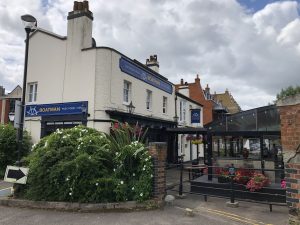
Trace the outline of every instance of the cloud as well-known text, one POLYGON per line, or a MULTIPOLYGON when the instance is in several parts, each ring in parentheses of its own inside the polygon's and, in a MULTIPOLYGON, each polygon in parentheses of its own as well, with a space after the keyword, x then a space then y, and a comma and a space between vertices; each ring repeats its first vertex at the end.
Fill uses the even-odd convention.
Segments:
MULTIPOLYGON (((266 105, 273 100, 278 92, 283 88, 293 84, 299 84, 298 72, 300 68, 299 59, 300 55, 300 19, 298 13, 299 4, 295 1, 279 1, 267 5, 261 10, 253 14, 234 0, 149 0, 139 1, 134 4, 130 0, 110 1, 99 0, 90 2, 90 9, 94 15, 93 35, 96 40, 98 46, 111 46, 131 58, 135 58, 142 62, 152 54, 158 54, 161 74, 169 78, 172 82, 177 83, 183 78, 188 81, 192 82, 198 72, 203 86, 210 84, 212 92, 224 92, 227 87, 244 109, 266 105)), ((24 33, 20 20, 20 15, 27 13, 34 15, 38 20, 39 26, 62 35, 66 35, 67 23, 66 19, 68 11, 72 10, 73 1, 53 0, 45 0, 38 2, 31 0, 26 0, 21 3, 16 0, 4 0, 0 5, 0 26, 4 29, 0 30, 0 82, 10 89, 21 82, 24 50, 24 33)))

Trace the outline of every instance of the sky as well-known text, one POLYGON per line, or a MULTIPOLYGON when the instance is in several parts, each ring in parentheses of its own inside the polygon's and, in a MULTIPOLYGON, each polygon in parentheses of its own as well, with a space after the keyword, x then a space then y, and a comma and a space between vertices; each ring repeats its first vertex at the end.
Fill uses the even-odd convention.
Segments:
MULTIPOLYGON (((90 0, 89 4, 94 16, 93 27, 93 34, 98 46, 106 46, 111 47, 134 59, 144 63, 150 55, 157 54, 160 67, 160 73, 174 83, 179 83, 181 78, 188 82, 193 82, 198 73, 203 89, 208 83, 212 93, 220 93, 228 89, 243 110, 264 106, 273 103, 278 92, 283 88, 293 85, 300 85, 300 19, 299 15, 300 1, 290 0, 147 0, 134 1, 130 0, 90 0)), ((25 32, 19 16, 29 13, 37 18, 39 27, 61 35, 65 36, 67 31, 67 13, 73 9, 73 1, 67 0, 0 0, 0 84, 10 91, 17 85, 22 85, 25 47, 25 32)), ((47 58, 46 52, 40 55, 47 58)))

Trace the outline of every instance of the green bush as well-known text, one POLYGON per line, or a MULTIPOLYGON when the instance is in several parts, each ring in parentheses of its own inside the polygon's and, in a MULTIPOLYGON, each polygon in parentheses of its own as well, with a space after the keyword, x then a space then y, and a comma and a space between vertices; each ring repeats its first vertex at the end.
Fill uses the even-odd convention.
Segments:
POLYGON ((296 87, 290 86, 286 88, 281 90, 280 93, 276 94, 278 95, 276 96, 277 100, 280 100, 290 96, 293 96, 300 93, 300 86, 294 86, 296 87))
POLYGON ((152 188, 152 166, 147 150, 144 145, 138 142, 133 142, 127 145, 122 146, 117 150, 113 150, 112 143, 115 138, 90 128, 80 126, 71 129, 59 130, 49 136, 42 139, 34 148, 27 160, 30 171, 27 182, 28 184, 24 193, 24 197, 34 200, 61 201, 84 202, 108 202, 132 200, 136 200, 141 201, 149 199, 152 188))
MULTIPOLYGON (((0 178, 4 176, 5 170, 7 165, 13 165, 15 164, 17 160, 18 154, 17 147, 18 149, 17 138, 17 131, 13 126, 9 124, 10 125, 0 125, 0 178)), ((27 132, 25 131, 24 133, 22 145, 22 151, 20 152, 20 156, 22 157, 27 156, 29 152, 31 147, 31 139, 27 132)))

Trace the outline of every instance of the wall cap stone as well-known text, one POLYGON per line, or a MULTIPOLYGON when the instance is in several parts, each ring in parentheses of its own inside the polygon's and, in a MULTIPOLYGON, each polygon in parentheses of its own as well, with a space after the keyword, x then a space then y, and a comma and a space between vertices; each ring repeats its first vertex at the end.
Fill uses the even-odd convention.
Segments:
POLYGON ((283 99, 277 101, 276 104, 276 105, 280 107, 283 106, 288 106, 300 104, 300 94, 297 94, 293 96, 289 96, 283 99))
POLYGON ((26 208, 51 210, 79 212, 103 212, 107 211, 122 212, 127 211, 146 210, 150 210, 160 208, 164 206, 164 202, 156 199, 146 201, 142 203, 139 203, 135 201, 122 202, 112 203, 96 203, 92 204, 88 203, 82 203, 60 202, 34 201, 28 200, 8 198, 4 197, 5 198, 0 198, 0 205, 4 206, 26 208))

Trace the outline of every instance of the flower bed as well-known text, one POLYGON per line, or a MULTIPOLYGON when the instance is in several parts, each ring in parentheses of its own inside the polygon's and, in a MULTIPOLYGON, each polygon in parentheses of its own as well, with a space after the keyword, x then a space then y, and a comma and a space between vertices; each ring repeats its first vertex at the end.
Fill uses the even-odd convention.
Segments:
MULTIPOLYGON (((269 179, 264 175, 260 173, 254 172, 254 170, 250 169, 241 168, 237 168, 236 172, 232 178, 234 182, 235 183, 243 185, 246 185, 246 188, 251 192, 259 190, 267 186, 271 183, 269 179)), ((229 166, 225 167, 219 168, 216 168, 215 172, 217 176, 219 184, 220 183, 226 183, 231 182, 231 178, 228 170, 229 166)))

